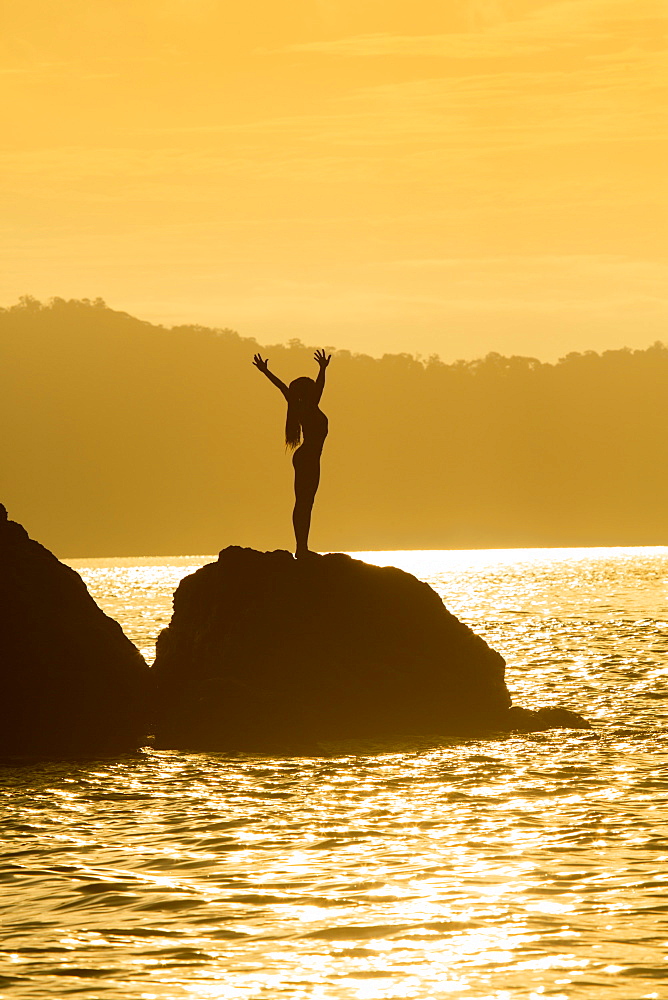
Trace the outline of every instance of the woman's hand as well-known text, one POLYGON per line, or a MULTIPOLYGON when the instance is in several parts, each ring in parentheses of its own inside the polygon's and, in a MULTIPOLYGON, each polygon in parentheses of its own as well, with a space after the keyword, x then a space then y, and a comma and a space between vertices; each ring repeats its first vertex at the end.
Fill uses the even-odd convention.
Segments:
POLYGON ((260 354, 256 353, 254 356, 252 364, 265 374, 269 373, 268 372, 268 358, 263 360, 260 354))
POLYGON ((331 359, 331 353, 328 357, 323 349, 317 349, 314 355, 314 358, 319 365, 323 369, 327 367, 331 359))

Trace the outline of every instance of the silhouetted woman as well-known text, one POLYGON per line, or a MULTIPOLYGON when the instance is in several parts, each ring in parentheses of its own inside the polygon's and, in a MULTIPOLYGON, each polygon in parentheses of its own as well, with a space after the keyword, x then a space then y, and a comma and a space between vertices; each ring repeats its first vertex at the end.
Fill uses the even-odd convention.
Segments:
POLYGON ((312 509, 320 478, 320 458, 328 429, 328 417, 318 408, 325 383, 325 371, 331 359, 323 350, 316 350, 314 357, 319 366, 319 373, 315 381, 308 377, 298 377, 287 386, 268 369, 268 359, 263 360, 259 354, 254 355, 253 363, 284 395, 288 404, 285 438, 287 447, 295 449, 293 457, 295 498, 293 521, 296 543, 296 558, 302 558, 309 554, 308 541, 312 509))

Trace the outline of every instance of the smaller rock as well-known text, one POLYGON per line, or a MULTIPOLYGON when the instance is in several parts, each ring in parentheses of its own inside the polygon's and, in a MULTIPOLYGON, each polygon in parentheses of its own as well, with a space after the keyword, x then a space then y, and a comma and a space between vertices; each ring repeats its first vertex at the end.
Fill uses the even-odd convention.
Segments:
POLYGON ((580 715, 572 711, 557 707, 544 707, 537 710, 530 710, 513 705, 507 712, 507 728, 512 731, 525 732, 545 731, 551 729, 563 728, 578 729, 592 729, 591 724, 580 715))
POLYGON ((92 598, 80 576, 30 537, 21 525, 7 519, 6 509, 0 504, 0 680, 3 688, 0 704, 0 753, 27 755, 81 754, 132 750, 145 743, 150 676, 147 664, 116 622, 103 613, 92 598))

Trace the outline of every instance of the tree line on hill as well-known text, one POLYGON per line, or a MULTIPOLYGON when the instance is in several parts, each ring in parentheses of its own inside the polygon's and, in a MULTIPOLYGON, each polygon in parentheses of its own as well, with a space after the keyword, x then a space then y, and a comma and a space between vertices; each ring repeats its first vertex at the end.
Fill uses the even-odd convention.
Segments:
MULTIPOLYGON (((291 548, 292 469, 283 444, 285 403, 250 364, 258 349, 284 381, 316 372, 312 347, 298 342, 266 346, 229 330, 190 326, 161 327, 108 308, 103 301, 53 299, 47 305, 25 296, 17 305, 0 310, 0 499, 35 537, 64 557, 213 553, 231 543, 263 549, 291 548)), ((666 439, 668 408, 668 347, 658 342, 644 350, 571 353, 555 364, 497 354, 452 364, 400 354, 379 358, 335 350, 322 405, 331 420, 311 533, 312 547, 321 550, 627 545, 664 544, 668 533, 666 439)))

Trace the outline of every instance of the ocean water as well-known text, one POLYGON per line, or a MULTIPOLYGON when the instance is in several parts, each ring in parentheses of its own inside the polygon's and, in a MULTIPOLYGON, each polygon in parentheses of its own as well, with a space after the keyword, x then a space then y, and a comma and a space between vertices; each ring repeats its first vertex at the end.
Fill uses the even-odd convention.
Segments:
MULTIPOLYGON (((496 1000, 629 1000, 668 997, 668 548, 365 553, 367 561, 398 565, 433 584, 450 608, 504 655, 514 702, 529 707, 557 704, 579 711, 594 723, 593 731, 557 731, 438 745, 329 745, 317 757, 291 758, 143 751, 119 758, 45 762, 12 761, 2 766, 3 854, 0 904, 3 930, 0 996, 33 1000, 73 996, 82 1000, 195 1000, 457 998, 496 1000)), ((99 603, 151 659, 156 635, 170 618, 172 592, 181 577, 209 559, 93 560, 75 563, 99 603)))

